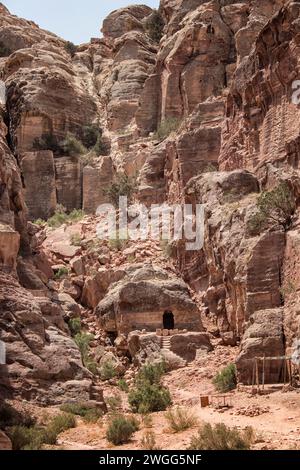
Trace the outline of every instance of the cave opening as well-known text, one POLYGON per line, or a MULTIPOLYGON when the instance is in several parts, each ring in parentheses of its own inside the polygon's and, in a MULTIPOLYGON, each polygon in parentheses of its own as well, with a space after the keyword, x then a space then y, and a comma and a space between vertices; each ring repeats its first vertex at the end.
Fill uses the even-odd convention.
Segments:
POLYGON ((169 330, 173 330, 175 327, 175 322, 173 313, 170 311, 165 311, 165 312, 163 316, 163 325, 164 329, 169 330))

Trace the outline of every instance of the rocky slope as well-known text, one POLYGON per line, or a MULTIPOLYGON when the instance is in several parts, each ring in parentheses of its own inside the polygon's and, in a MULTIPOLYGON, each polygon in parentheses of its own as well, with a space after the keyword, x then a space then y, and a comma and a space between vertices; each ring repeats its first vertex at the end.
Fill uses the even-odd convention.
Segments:
MULTIPOLYGON (((87 329, 104 348, 97 360, 102 363, 107 350, 122 369, 134 358, 125 336, 132 330, 157 329, 160 315, 171 309, 180 329, 198 332, 201 336, 186 339, 192 348, 210 350, 209 338, 202 336, 203 324, 226 345, 240 346, 237 362, 240 382, 249 383, 252 378, 251 359, 257 356, 279 356, 288 353, 299 334, 298 217, 299 193, 299 105, 292 103, 293 81, 298 78, 299 2, 279 0, 241 1, 161 0, 159 15, 146 6, 131 6, 111 13, 102 26, 103 37, 75 47, 31 22, 17 18, 0 4, 0 78, 6 85, 6 104, 2 105, 0 120, 0 338, 7 345, 7 366, 1 366, 0 384, 2 393, 20 395, 27 399, 53 403, 78 396, 103 402, 97 378, 83 366, 79 351, 71 337, 67 322, 80 316, 87 329), (96 239, 96 208, 109 200, 105 191, 120 170, 137 177, 136 202, 205 204, 205 240, 202 250, 187 252, 182 242, 174 243, 167 257, 158 241, 130 243, 117 248, 96 239), (274 190, 282 181, 286 185, 293 209, 288 226, 273 220, 257 231, 248 227, 257 211, 261 192, 274 190), (66 224, 57 229, 40 228, 30 222, 51 217, 61 204, 69 211, 83 209, 88 216, 79 222, 66 224), (77 145, 85 139, 84 131, 93 127, 101 137, 101 146, 88 149, 77 145), (74 148, 61 143, 71 136, 74 148)), ((280 367, 269 366, 265 380, 271 382, 281 377, 280 367)))

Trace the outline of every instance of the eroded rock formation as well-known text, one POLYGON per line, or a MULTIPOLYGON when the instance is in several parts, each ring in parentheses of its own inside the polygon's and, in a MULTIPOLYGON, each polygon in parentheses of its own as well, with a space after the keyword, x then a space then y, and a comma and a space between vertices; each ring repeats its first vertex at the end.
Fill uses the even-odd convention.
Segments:
MULTIPOLYGON (((112 12, 102 26, 103 35, 70 51, 65 41, 41 29, 33 23, 14 16, 1 4, 0 39, 8 54, 0 59, 0 77, 6 84, 7 102, 1 113, 0 136, 0 203, 1 337, 8 345, 8 364, 1 385, 6 394, 13 389, 24 397, 54 403, 54 395, 70 398, 80 391, 87 399, 93 387, 92 377, 83 366, 78 350, 70 337, 64 320, 95 311, 102 329, 116 336, 134 330, 154 330, 162 328, 164 313, 171 312, 176 328, 188 330, 187 337, 172 338, 174 353, 183 356, 181 340, 195 346, 182 361, 191 360, 203 338, 201 315, 214 324, 225 345, 242 345, 237 361, 240 380, 248 384, 252 369, 247 366, 256 356, 289 354, 299 333, 299 278, 297 269, 299 228, 299 106, 293 98, 299 67, 299 24, 300 3, 283 1, 161 0, 161 39, 152 37, 148 29, 154 11, 145 6, 133 6, 112 12), (201 204, 205 205, 205 233, 203 249, 187 253, 183 241, 173 245, 172 271, 155 264, 156 247, 116 249, 95 240, 95 212, 100 204, 109 202, 106 190, 120 170, 137 179, 136 201, 149 205, 162 202, 201 204), (258 195, 275 187, 284 180, 290 189, 295 211, 287 228, 275 222, 256 233, 249 229, 249 221, 258 209, 258 195), (26 219, 50 218, 59 203, 68 210, 83 209, 89 215, 82 224, 62 227, 55 232, 39 231, 26 219), (92 149, 64 150, 62 142, 70 133, 82 144, 85 127, 97 127, 102 143, 92 149), (136 268, 135 263, 146 260, 150 263, 136 268), (65 272, 64 278, 53 281, 53 277, 65 272), (46 148, 38 148, 42 139, 46 148)), ((280 380, 276 366, 267 369, 266 381, 280 380)), ((160 348, 155 337, 151 344, 160 348)))

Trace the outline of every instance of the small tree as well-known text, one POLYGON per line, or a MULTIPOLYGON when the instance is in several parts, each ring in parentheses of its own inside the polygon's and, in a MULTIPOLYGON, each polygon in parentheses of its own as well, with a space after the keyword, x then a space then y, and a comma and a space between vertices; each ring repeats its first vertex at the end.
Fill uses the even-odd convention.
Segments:
POLYGON ((77 47, 73 42, 69 41, 67 41, 64 46, 67 53, 70 54, 71 57, 74 57, 77 51, 77 47))
POLYGON ((104 381, 110 380, 116 377, 117 373, 115 365, 111 360, 108 360, 104 362, 105 363, 101 366, 100 373, 101 379, 104 381))
POLYGON ((171 133, 177 131, 180 125, 181 121, 180 119, 176 118, 166 118, 166 119, 162 121, 159 125, 155 134, 154 133, 154 138, 158 140, 163 140, 167 138, 171 133))
POLYGON ((68 132, 66 135, 65 139, 60 143, 60 146, 64 153, 65 154, 69 156, 78 156, 83 154, 87 152, 87 150, 85 147, 72 133, 68 132))
POLYGON ((164 364, 148 364, 143 367, 136 378, 135 384, 135 388, 131 390, 128 397, 129 403, 133 411, 143 414, 151 412, 164 411, 171 405, 172 401, 169 390, 161 384, 161 379, 165 369, 164 364))
POLYGON ((91 149, 95 146, 97 142, 99 137, 101 138, 102 136, 102 131, 97 124, 92 124, 90 125, 84 126, 82 132, 83 133, 82 142, 85 147, 90 150, 91 149))
POLYGON ((236 367, 234 364, 230 364, 217 374, 213 381, 213 383, 218 391, 224 393, 232 390, 236 388, 237 383, 236 374, 236 367))
POLYGON ((75 336, 81 332, 82 325, 81 324, 81 320, 78 316, 77 318, 71 318, 68 323, 69 328, 71 332, 72 336, 75 336))
POLYGON ((105 190, 104 189, 104 194, 107 195, 111 203, 117 208, 119 204, 119 199, 121 196, 125 196, 128 198, 128 202, 130 203, 137 188, 137 184, 135 179, 130 177, 124 173, 119 173, 117 176, 115 181, 105 190))
POLYGON ((55 135, 48 133, 44 133, 41 137, 37 138, 34 139, 33 144, 33 149, 37 151, 49 150, 53 151, 54 154, 60 154, 62 150, 60 145, 55 135))
POLYGON ((273 190, 261 192, 257 202, 257 212, 249 219, 248 223, 249 227, 252 232, 258 232, 271 223, 282 226, 286 231, 290 226, 292 221, 292 217, 295 211, 295 203, 292 191, 286 181, 279 183, 273 190))
POLYGON ((145 26, 146 31, 148 35, 154 42, 159 43, 163 35, 163 32, 165 24, 162 16, 158 10, 154 10, 147 20, 145 26))

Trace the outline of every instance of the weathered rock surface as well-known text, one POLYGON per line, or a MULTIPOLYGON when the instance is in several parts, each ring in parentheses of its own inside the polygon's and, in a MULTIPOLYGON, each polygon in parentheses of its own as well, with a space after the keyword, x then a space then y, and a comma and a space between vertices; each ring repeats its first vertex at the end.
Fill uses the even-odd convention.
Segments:
POLYGON ((283 323, 283 309, 268 310, 258 311, 250 317, 249 322, 246 327, 246 329, 241 346, 241 352, 236 361, 238 373, 238 380, 251 386, 253 378, 249 371, 253 370, 253 365, 255 358, 259 358, 259 377, 262 377, 262 359, 265 357, 274 359, 265 361, 265 383, 277 383, 283 380, 283 370, 284 364, 282 360, 274 360, 276 358, 283 357, 285 353, 283 323))
POLYGON ((292 96, 295 91, 292 84, 299 76, 298 31, 298 23, 300 3, 292 2, 281 10, 264 26, 250 55, 241 62, 238 68, 227 99, 226 122, 224 128, 222 149, 220 159, 221 169, 247 168, 254 169, 268 162, 274 162, 277 166, 286 163, 298 168, 298 152, 299 130, 297 124, 299 113, 299 107, 294 102, 292 96))
POLYGON ((41 151, 39 152, 27 152, 22 154, 20 166, 23 177, 25 199, 28 210, 28 215, 31 220, 36 220, 40 218, 47 220, 52 216, 56 209, 57 201, 55 179, 55 168, 53 155, 53 151, 41 151))
POLYGON ((56 404, 66 401, 71 398, 78 398, 78 392, 83 399, 90 399, 89 391, 92 385, 91 374, 83 367, 80 353, 76 345, 68 335, 66 326, 63 320, 63 310, 48 299, 41 301, 35 300, 29 292, 19 286, 17 281, 11 277, 0 273, 0 337, 6 346, 6 365, 1 365, 0 383, 1 395, 5 397, 18 397, 46 404, 56 404), (78 385, 73 387, 74 382, 78 385))
POLYGON ((104 330, 111 332, 128 333, 133 330, 142 330, 153 331, 163 327, 163 318, 166 311, 172 312, 176 328, 184 329, 187 328, 191 331, 203 331, 199 310, 191 298, 187 286, 182 280, 170 275, 165 271, 157 267, 149 265, 143 266, 133 266, 124 279, 112 286, 107 295, 99 304, 95 311, 104 330))

